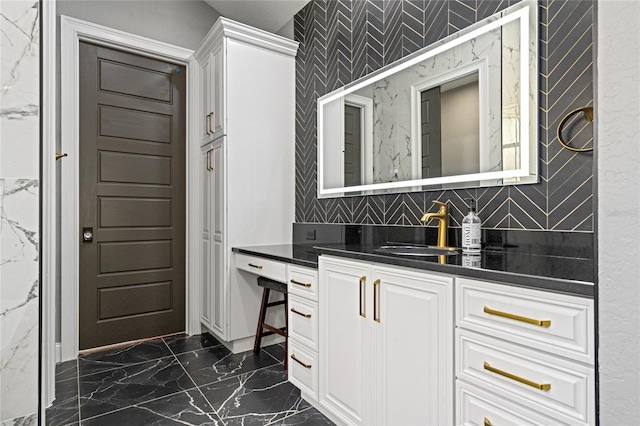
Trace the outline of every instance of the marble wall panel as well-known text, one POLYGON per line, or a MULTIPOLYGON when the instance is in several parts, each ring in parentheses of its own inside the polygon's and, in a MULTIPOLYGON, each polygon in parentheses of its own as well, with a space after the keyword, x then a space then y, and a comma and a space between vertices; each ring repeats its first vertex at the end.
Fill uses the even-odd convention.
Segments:
POLYGON ((39 112, 39 3, 35 1, 0 1, 0 55, 1 59, 0 80, 0 424, 35 424, 37 420, 38 397, 39 285, 39 112))

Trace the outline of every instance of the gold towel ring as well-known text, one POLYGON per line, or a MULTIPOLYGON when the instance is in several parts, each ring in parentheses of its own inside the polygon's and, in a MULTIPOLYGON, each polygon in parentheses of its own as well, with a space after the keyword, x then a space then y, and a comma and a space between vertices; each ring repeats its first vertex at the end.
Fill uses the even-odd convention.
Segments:
POLYGON ((594 121, 593 120, 593 107, 582 107, 574 110, 568 113, 561 121, 558 126, 557 133, 557 138, 560 144, 565 148, 572 151, 577 152, 584 152, 593 151, 593 147, 589 148, 576 148, 569 145, 565 142, 562 136, 562 131, 564 126, 571 117, 580 112, 584 112, 584 119, 590 122, 594 121))

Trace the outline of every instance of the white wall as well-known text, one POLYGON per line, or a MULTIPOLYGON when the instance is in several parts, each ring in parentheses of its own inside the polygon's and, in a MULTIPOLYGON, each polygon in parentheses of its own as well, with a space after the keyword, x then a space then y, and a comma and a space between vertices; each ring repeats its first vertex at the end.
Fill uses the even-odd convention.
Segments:
POLYGON ((480 169, 479 112, 479 97, 478 82, 476 81, 441 93, 441 132, 442 148, 441 156, 442 160, 442 176, 451 176, 463 174, 480 173, 480 169))
POLYGON ((64 15, 95 23, 194 50, 219 16, 217 12, 203 1, 199 0, 164 0, 160 1, 138 0, 64 0, 56 2, 57 8, 57 15, 64 15))
POLYGON ((600 388, 600 425, 638 425, 640 415, 640 222, 640 1, 601 0, 597 4, 597 94, 595 114, 597 130, 597 183, 598 215, 597 230, 598 252, 599 366, 600 388))

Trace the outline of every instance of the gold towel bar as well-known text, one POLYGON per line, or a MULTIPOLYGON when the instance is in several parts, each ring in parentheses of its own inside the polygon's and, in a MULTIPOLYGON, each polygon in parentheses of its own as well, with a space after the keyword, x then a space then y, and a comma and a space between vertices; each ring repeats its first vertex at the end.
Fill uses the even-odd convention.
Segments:
POLYGON ((577 152, 584 152, 593 151, 593 147, 589 148, 578 148, 572 147, 565 142, 562 135, 562 131, 565 125, 571 117, 580 112, 584 112, 584 119, 590 122, 594 121, 593 120, 594 114, 592 107, 582 107, 574 110, 568 113, 561 121, 558 126, 557 133, 557 137, 560 144, 565 148, 572 151, 577 152))

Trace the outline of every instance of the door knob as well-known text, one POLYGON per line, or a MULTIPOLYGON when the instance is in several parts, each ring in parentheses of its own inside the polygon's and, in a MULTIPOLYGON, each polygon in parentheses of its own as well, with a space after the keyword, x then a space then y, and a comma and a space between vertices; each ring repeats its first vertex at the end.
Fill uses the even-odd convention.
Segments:
POLYGON ((83 228, 82 238, 83 242, 92 242, 93 240, 93 229, 91 228, 83 228))

